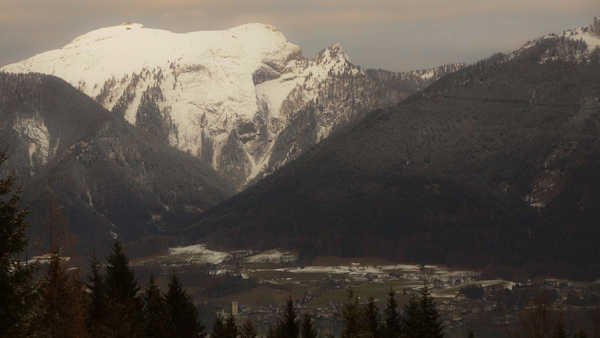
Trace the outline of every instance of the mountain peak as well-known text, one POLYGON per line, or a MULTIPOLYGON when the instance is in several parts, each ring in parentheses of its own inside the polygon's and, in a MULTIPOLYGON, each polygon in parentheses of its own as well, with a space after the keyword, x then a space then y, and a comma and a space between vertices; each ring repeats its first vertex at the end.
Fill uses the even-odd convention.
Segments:
POLYGON ((344 52, 344 49, 340 42, 335 42, 326 49, 342 52, 344 52))
POLYGON ((347 64, 351 64, 350 58, 344 49, 342 45, 338 42, 337 42, 319 52, 315 58, 315 61, 320 64, 338 64, 342 65, 347 64))
POLYGON ((280 33, 280 30, 278 29, 274 26, 269 24, 257 23, 246 23, 248 24, 244 24, 234 27, 230 28, 229 31, 247 31, 256 30, 254 31, 261 30, 275 32, 280 33))
POLYGON ((539 63, 555 62, 559 60, 568 62, 581 63, 590 62, 593 53, 596 53, 600 47, 600 18, 596 17, 591 25, 585 26, 581 26, 565 30, 558 34, 554 33, 547 34, 539 38, 527 42, 520 48, 511 53, 508 59, 520 56, 525 55, 529 58, 537 58, 539 63))

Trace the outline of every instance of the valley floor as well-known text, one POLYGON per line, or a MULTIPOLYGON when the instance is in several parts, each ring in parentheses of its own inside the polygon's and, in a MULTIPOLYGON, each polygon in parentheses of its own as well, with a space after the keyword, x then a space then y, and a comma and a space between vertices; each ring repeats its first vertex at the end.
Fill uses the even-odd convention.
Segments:
POLYGON ((211 324, 217 313, 235 313, 232 304, 237 304, 237 318, 241 321, 249 317, 262 330, 275 321, 285 300, 291 296, 302 313, 309 313, 315 316, 317 325, 322 332, 338 332, 341 326, 340 311, 347 296, 347 289, 352 289, 364 304, 372 296, 381 309, 390 290, 394 290, 402 306, 425 285, 431 288, 449 337, 464 337, 469 330, 475 330, 479 336, 505 336, 518 324, 521 313, 532 306, 541 297, 551 305, 550 309, 567 314, 569 321, 579 327, 589 325, 586 321, 591 313, 595 313, 600 295, 600 283, 550 279, 516 281, 492 279, 478 271, 452 269, 445 266, 404 264, 372 258, 349 259, 334 257, 318 257, 306 265, 299 261, 294 253, 274 250, 260 253, 247 251, 223 252, 211 250, 202 245, 170 249, 168 255, 139 259, 134 262, 139 275, 143 276, 151 273, 159 276, 159 283, 166 283, 170 272, 177 272, 203 311, 204 321, 211 324))

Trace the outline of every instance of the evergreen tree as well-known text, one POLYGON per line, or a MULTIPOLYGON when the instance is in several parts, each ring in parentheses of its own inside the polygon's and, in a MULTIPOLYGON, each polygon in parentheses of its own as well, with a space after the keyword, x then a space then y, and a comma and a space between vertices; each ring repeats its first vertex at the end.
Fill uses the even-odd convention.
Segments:
POLYGON ((229 315, 225 323, 225 328, 226 336, 229 338, 236 338, 238 335, 238 328, 233 315, 229 315))
POLYGON ((119 241, 115 241, 111 255, 107 258, 106 277, 106 285, 108 297, 115 300, 128 300, 136 298, 140 288, 136 279, 133 271, 129 266, 129 262, 127 257, 124 253, 121 245, 119 241))
POLYGON ((76 276, 70 275, 66 272, 59 255, 55 253, 52 255, 46 276, 43 280, 40 292, 40 300, 38 317, 36 321, 39 325, 37 335, 49 338, 83 338, 88 337, 87 327, 85 321, 85 315, 86 310, 83 301, 83 285, 76 276))
POLYGON ((318 335, 316 329, 314 328, 312 319, 310 315, 308 314, 304 314, 302 318, 301 329, 301 338, 317 338, 318 335))
POLYGON ((205 334, 205 328, 199 320, 197 310, 191 299, 182 287, 177 277, 173 274, 171 278, 166 296, 166 300, 168 315, 171 325, 173 333, 173 337, 184 338, 190 338, 203 337, 205 334))
POLYGON ((240 334, 241 338, 256 338, 257 334, 256 328, 255 327, 253 323, 250 319, 247 319, 242 326, 240 334))
POLYGON ((422 318, 420 306, 418 299, 414 296, 412 296, 409 301, 404 307, 404 313, 402 319, 402 332, 404 337, 414 338, 421 337, 422 327, 422 318))
POLYGON ((436 308, 432 297, 428 288, 424 287, 421 291, 420 310, 423 322, 422 327, 423 331, 421 337, 426 338, 441 338, 444 336, 443 332, 443 328, 441 322, 439 314, 436 308))
POLYGON ((468 337, 469 338, 475 338, 474 332, 471 330, 469 330, 468 337))
POLYGON ((280 338, 297 338, 299 334, 299 326, 296 312, 293 301, 290 296, 288 300, 287 300, 283 315, 277 333, 280 338))
POLYGON ((517 334, 522 337, 551 337, 555 326, 555 323, 548 303, 543 294, 538 294, 533 300, 533 307, 527 309, 521 313, 517 329, 517 334))
POLYGON ((138 297, 139 287, 133 271, 130 269, 128 259, 124 253, 120 243, 117 240, 114 244, 112 253, 107 257, 107 262, 105 282, 107 299, 107 313, 108 317, 106 321, 109 337, 142 337, 144 333, 144 325, 141 300, 138 297))
POLYGON ((343 306, 342 311, 342 322, 343 320, 342 338, 354 338, 359 336, 361 331, 360 318, 360 311, 358 302, 358 298, 356 297, 351 289, 349 289, 347 298, 346 302, 343 306))
POLYGON ((566 330, 564 324, 563 316, 564 315, 560 314, 559 318, 555 326, 554 331, 552 337, 555 338, 567 338, 567 335, 566 330))
POLYGON ((173 331, 170 325, 169 315, 167 310, 167 306, 164 298, 154 280, 154 278, 151 274, 149 284, 145 291, 143 296, 144 306, 143 310, 145 326, 145 336, 149 338, 152 337, 169 337, 173 331))
POLYGON ((364 330, 367 337, 374 338, 381 338, 381 327, 379 310, 376 305, 373 297, 369 297, 369 301, 365 307, 363 316, 364 330))
POLYGON ((89 291, 88 300, 89 298, 86 324, 87 322, 88 331, 91 337, 98 338, 106 337, 108 333, 106 325, 107 311, 107 299, 105 285, 103 276, 102 276, 99 263, 95 256, 92 256, 90 264, 91 274, 86 285, 89 291))
POLYGON ((384 309, 385 319, 385 327, 384 331, 385 337, 392 338, 399 337, 401 334, 401 318, 398 312, 398 307, 394 290, 389 290, 388 297, 385 310, 384 309))
MULTIPOLYGON (((32 314, 31 310, 35 301, 35 290, 32 278, 35 266, 20 264, 18 256, 22 253, 26 246, 26 226, 25 218, 27 211, 19 207, 20 199, 20 192, 14 192, 14 180, 12 175, 0 180, 0 297, 1 301, 0 312, 0 337, 24 337, 29 335, 28 328, 32 314)), ((0 157, 0 165, 6 161, 6 156, 2 153, 0 157)))
POLYGON ((228 338, 227 333, 225 326, 225 324, 221 315, 217 315, 217 316, 213 325, 211 334, 210 335, 211 338, 228 338))
MULTIPOLYGON (((270 325, 267 331, 266 337, 269 338, 278 338, 277 328, 280 326, 274 326, 270 325)), ((210 337, 212 338, 212 336, 210 337)))
POLYGON ((86 315, 88 311, 88 305, 86 301, 86 288, 85 283, 81 278, 78 270, 71 272, 68 287, 70 291, 71 301, 71 326, 70 331, 73 335, 73 337, 83 338, 90 337, 89 331, 86 324, 86 315))

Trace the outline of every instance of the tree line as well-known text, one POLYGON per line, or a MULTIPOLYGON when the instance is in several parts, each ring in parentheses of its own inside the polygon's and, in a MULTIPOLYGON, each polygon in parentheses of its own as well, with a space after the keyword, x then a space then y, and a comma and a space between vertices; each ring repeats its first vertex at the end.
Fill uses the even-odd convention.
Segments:
POLYGON ((342 309, 343 326, 341 336, 343 338, 357 338, 361 337, 376 338, 440 338, 444 337, 444 332, 440 317, 428 288, 424 287, 420 291, 420 295, 412 297, 404 307, 402 312, 399 311, 399 306, 396 300, 394 291, 390 290, 382 314, 378 308, 374 298, 370 297, 365 305, 360 305, 358 297, 353 292, 349 290, 347 300, 342 309))
MULTIPOLYGON (((175 337, 180 338, 203 337, 209 334, 198 318, 198 310, 176 276, 172 275, 166 293, 162 292, 151 275, 147 287, 142 290, 119 241, 115 241, 111 252, 103 264, 92 256, 89 275, 84 279, 77 268, 69 267, 56 250, 51 254, 45 273, 38 274, 38 265, 25 263, 21 256, 27 244, 26 231, 26 210, 20 207, 20 192, 15 190, 13 176, 0 179, 0 304, 0 337, 50 337, 54 338, 121 337, 175 337)), ((365 337, 381 338, 394 337, 443 337, 439 316, 427 288, 422 291, 420 300, 413 298, 406 306, 402 317, 399 312, 394 293, 390 291, 383 321, 372 297, 366 306, 359 305, 358 298, 350 291, 342 311, 343 329, 341 334, 342 338, 365 337)), ((280 318, 267 329, 266 337, 271 338, 315 338, 319 335, 311 315, 307 313, 299 316, 290 297, 280 318)), ((217 315, 210 334, 214 338, 255 338, 258 333, 253 323, 249 320, 238 326, 233 315, 226 318, 217 315)), ((7 158, 0 154, 0 165, 7 158)))
POLYGON ((98 260, 92 259, 91 272, 86 280, 81 279, 78 268, 69 268, 57 252, 51 255, 45 273, 38 279, 34 278, 35 268, 20 261, 13 261, 9 268, 2 271, 1 292, 3 306, 0 312, 0 337, 98 338, 103 337, 157 337, 188 338, 205 336, 205 329, 198 317, 198 312, 190 297, 183 288, 176 275, 172 275, 166 293, 162 293, 151 276, 148 286, 142 291, 119 242, 115 242, 112 253, 107 257, 104 269, 98 260))
MULTIPOLYGON (((166 294, 160 291, 152 276, 145 290, 141 289, 120 243, 116 241, 104 264, 92 257, 90 275, 83 279, 78 268, 68 266, 56 249, 51 254, 43 272, 40 268, 41 264, 24 260, 22 256, 27 245, 26 222, 27 211, 20 206, 20 192, 15 186, 15 178, 10 175, 0 180, 0 337, 88 338, 105 337, 159 337, 188 338, 205 336, 205 328, 199 320, 197 309, 176 276, 172 274, 166 294)), ((0 165, 6 161, 6 156, 0 152, 0 165)))
MULTIPOLYGON (((339 336, 345 338, 443 338, 444 334, 439 314, 435 306, 428 288, 424 287, 420 293, 420 297, 412 297, 401 313, 395 297, 395 292, 390 290, 384 310, 381 313, 376 304, 375 299, 371 297, 366 304, 360 304, 359 299, 350 288, 341 312, 342 326, 339 336)), ((291 297, 287 301, 280 316, 269 326, 265 335, 266 338, 303 338, 334 337, 334 332, 319 332, 310 313, 299 314, 291 297)), ((225 319, 217 315, 210 338, 254 338, 258 335, 253 324, 250 320, 246 320, 241 327, 237 326, 234 318, 230 316, 225 319)))

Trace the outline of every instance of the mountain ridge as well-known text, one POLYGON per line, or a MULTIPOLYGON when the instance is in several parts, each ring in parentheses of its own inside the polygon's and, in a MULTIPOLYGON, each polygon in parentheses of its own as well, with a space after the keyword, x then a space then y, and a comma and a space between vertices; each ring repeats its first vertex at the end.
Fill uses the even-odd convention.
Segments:
POLYGON ((386 76, 353 65, 340 44, 332 44, 311 58, 303 57, 300 47, 288 41, 282 33, 272 26, 261 24, 248 24, 221 31, 207 31, 180 33, 145 28, 140 24, 126 24, 96 30, 77 38, 63 48, 43 53, 18 63, 5 66, 0 69, 10 72, 38 72, 56 75, 63 78, 111 111, 122 116, 131 124, 156 134, 166 143, 202 159, 239 189, 274 170, 311 146, 319 142, 332 131, 371 110, 396 103, 458 66, 437 69, 424 73, 391 73, 386 76), (306 109, 312 110, 317 122, 303 143, 303 148, 294 150, 277 139, 283 131, 292 126, 295 114, 306 109), (271 154, 274 147, 281 153, 271 154))
POLYGON ((193 225, 178 234, 183 243, 207 242, 218 247, 264 249, 279 248, 295 249, 306 255, 377 256, 411 262, 517 269, 534 274, 548 274, 593 279, 600 274, 596 262, 599 258, 595 243, 598 234, 593 208, 600 200, 597 172, 600 167, 598 148, 600 132, 600 60, 594 56, 600 52, 574 40, 550 38, 541 40, 521 53, 496 55, 451 73, 396 105, 369 113, 363 120, 326 139, 254 186, 208 211, 193 225), (560 58, 542 62, 549 52, 557 50, 564 52, 560 58))

